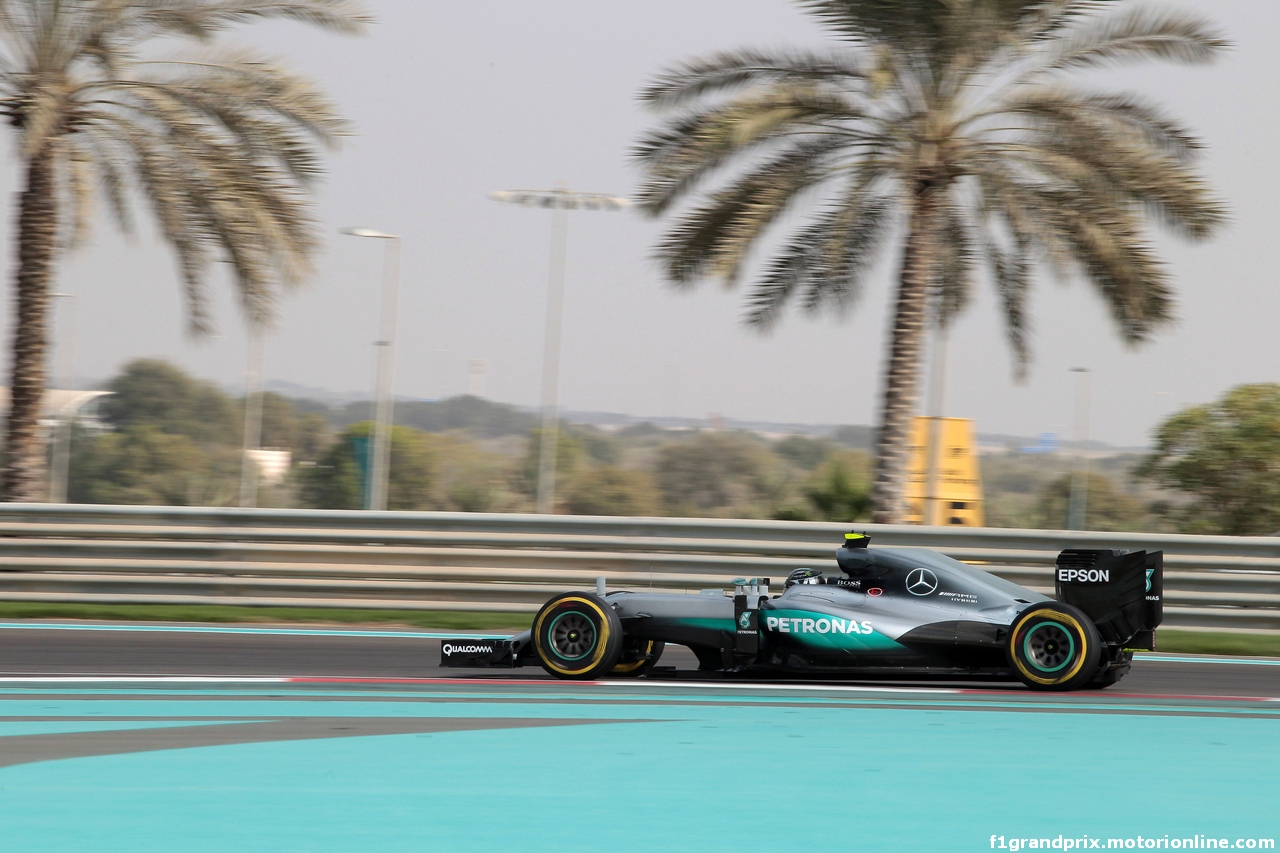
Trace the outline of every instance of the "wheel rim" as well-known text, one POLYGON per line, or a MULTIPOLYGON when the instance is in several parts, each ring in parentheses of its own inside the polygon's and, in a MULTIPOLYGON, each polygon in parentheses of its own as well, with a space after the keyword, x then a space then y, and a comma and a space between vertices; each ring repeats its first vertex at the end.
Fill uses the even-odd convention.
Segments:
POLYGON ((1029 663, 1042 672, 1056 672, 1067 666, 1075 656, 1075 644, 1070 632, 1057 622, 1046 621, 1037 624, 1028 631, 1024 640, 1024 654, 1029 663))
POLYGON ((597 633, 594 623, 586 616, 577 612, 571 611, 558 615, 550 625, 548 632, 549 644, 558 656, 565 660, 578 660, 587 656, 594 650, 597 639, 597 633))

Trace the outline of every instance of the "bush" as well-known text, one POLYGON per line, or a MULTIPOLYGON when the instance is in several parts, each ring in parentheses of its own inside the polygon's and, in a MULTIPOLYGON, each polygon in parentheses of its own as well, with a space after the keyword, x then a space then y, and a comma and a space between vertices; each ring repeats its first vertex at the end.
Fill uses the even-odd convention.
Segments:
POLYGON ((79 438, 73 445, 74 455, 68 487, 70 501, 84 503, 172 506, 222 506, 234 504, 238 498, 240 478, 240 454, 231 448, 203 447, 187 435, 164 434, 154 426, 134 425, 115 433, 79 438))
POLYGON ((1257 384, 1235 387, 1217 402, 1180 411, 1157 428, 1155 448, 1138 470, 1138 474, 1159 485, 1182 493, 1187 498, 1182 506, 1166 505, 1166 514, 1183 532, 1237 535, 1268 535, 1280 527, 1280 384, 1257 384))
MULTIPOLYGON (((1147 529, 1147 508, 1141 500, 1118 489, 1114 480, 1104 474, 1089 472, 1086 479, 1087 487, 1085 509, 1084 529, 1097 531, 1134 532, 1147 529)), ((1039 512, 1038 527, 1050 529, 1067 529, 1072 476, 1067 474, 1053 482, 1041 495, 1038 506, 1039 512)))
POLYGON ((807 471, 813 470, 831 455, 834 448, 831 442, 827 440, 798 435, 794 435, 777 441, 773 447, 773 451, 781 457, 797 467, 807 471))
POLYGON ((579 474, 570 484, 564 500, 564 508, 569 514, 582 515, 631 516, 650 516, 658 513, 659 497, 651 476, 647 472, 613 467, 601 467, 579 474))
MULTIPOLYGON (((364 421, 345 430, 315 466, 305 470, 301 477, 300 499, 303 506, 321 509, 362 509, 364 504, 368 467, 371 462, 374 424, 364 421)), ((433 503, 432 487, 435 480, 435 457, 429 435, 408 427, 393 426, 391 432, 390 465, 387 502, 388 510, 428 510, 437 508, 433 503)))
POLYGON ((654 468, 656 481, 668 513, 673 515, 763 517, 763 509, 778 499, 784 479, 778 459, 767 451, 761 442, 743 433, 701 433, 690 439, 666 445, 657 450, 654 468))
POLYGON ((870 495, 869 472, 870 461, 867 455, 858 451, 843 451, 831 457, 818 468, 800 487, 802 498, 775 511, 774 518, 782 520, 802 520, 852 522, 869 520, 872 506, 870 495))

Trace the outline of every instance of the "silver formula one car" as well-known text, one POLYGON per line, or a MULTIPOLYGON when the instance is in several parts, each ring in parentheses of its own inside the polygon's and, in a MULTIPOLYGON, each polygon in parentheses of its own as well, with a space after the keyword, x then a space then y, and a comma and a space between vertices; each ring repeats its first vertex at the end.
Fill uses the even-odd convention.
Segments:
POLYGON ((573 679, 643 675, 654 667, 667 643, 688 646, 698 658, 700 670, 728 673, 866 677, 882 676, 1016 679, 1037 690, 1063 690, 1110 687, 1129 670, 1133 649, 1154 649, 1154 633, 1162 618, 1162 552, 1066 549, 1058 556, 1055 572, 1057 601, 931 550, 912 548, 872 549, 866 535, 851 532, 836 553, 839 575, 805 567, 791 572, 780 595, 770 595, 768 579, 735 580, 735 590, 705 590, 698 594, 617 591, 577 592, 556 595, 540 608, 530 630, 504 640, 459 639, 442 642, 443 667, 518 667, 536 662, 555 677, 573 679))

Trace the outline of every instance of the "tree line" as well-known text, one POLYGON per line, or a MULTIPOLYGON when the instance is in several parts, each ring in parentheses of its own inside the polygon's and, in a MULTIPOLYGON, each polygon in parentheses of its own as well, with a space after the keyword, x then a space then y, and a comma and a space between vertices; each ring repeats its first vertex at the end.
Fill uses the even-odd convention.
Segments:
MULTIPOLYGON (((865 522, 871 520, 871 440, 866 428, 848 427, 817 435, 765 436, 745 431, 670 429, 643 422, 614 430, 564 423, 556 464, 561 488, 556 511, 583 515, 688 516, 865 522)), ((1090 460, 1086 527, 1092 530, 1258 534, 1280 531, 1280 491, 1273 483, 1280 466, 1280 385, 1250 385, 1235 389, 1218 402, 1177 412, 1158 428, 1153 450, 1090 460)), ((106 384, 97 417, 76 427, 68 492, 72 502, 159 505, 234 505, 239 499, 244 401, 163 361, 146 358, 132 362, 106 384)), ((534 510, 539 439, 536 416, 514 407, 466 396, 434 402, 401 402, 393 430, 388 505, 391 510, 490 512, 526 512, 534 510)), ((263 400, 262 446, 290 452, 290 466, 282 482, 260 487, 257 501, 262 506, 358 510, 363 504, 370 420, 368 402, 336 406, 267 392, 263 400)), ((980 457, 990 526, 1060 529, 1065 526, 1073 460, 1069 455, 1025 454, 1013 449, 980 457)))
MULTIPOLYGON (((563 484, 558 509, 568 513, 615 515, 691 515, 864 521, 868 513, 868 453, 830 439, 795 436, 773 441, 745 432, 672 430, 642 423, 616 431, 566 423, 558 445, 557 478, 563 484)), ((244 402, 162 360, 145 359, 133 361, 105 385, 96 418, 76 426, 67 496, 72 502, 171 505, 232 505, 239 500, 244 402)), ((388 509, 490 512, 533 511, 536 487, 539 432, 534 415, 471 396, 430 403, 400 403, 392 433, 388 509)), ((261 447, 289 451, 291 462, 284 482, 259 489, 260 505, 353 510, 363 506, 371 423, 366 402, 337 406, 264 393, 261 447)))

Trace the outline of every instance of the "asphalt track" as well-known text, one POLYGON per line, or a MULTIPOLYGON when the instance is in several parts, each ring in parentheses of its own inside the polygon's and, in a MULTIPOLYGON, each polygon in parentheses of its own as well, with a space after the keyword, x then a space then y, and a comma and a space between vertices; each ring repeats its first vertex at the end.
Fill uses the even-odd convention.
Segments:
MULTIPOLYGON (((439 668, 439 634, 433 632, 195 626, 38 624, 16 627, 11 623, 0 623, 0 677, 41 675, 62 676, 88 675, 285 676, 404 679, 425 678, 509 678, 555 682, 536 667, 481 672, 439 668)), ((1141 654, 1129 675, 1105 694, 1126 694, 1222 697, 1280 697, 1280 660, 1141 654)), ((692 654, 679 646, 669 649, 660 663, 677 671, 672 675, 691 675, 697 664, 692 654)), ((1028 692, 1015 684, 979 683, 972 686, 994 691, 1028 692)), ((929 685, 954 686, 955 682, 927 682, 929 685)), ((883 681, 856 682, 877 685, 883 681)))
POLYGON ((751 682, 690 678, 691 657, 676 651, 662 662, 677 665, 670 677, 582 684, 550 680, 537 669, 472 673, 437 668, 439 639, 423 633, 289 630, 0 625, 0 852, 218 851, 629 850, 989 850, 995 837, 1088 839, 1280 838, 1280 662, 1148 656, 1115 689, 1065 694, 1037 694, 1013 685, 751 682))

